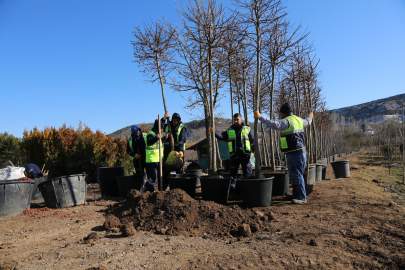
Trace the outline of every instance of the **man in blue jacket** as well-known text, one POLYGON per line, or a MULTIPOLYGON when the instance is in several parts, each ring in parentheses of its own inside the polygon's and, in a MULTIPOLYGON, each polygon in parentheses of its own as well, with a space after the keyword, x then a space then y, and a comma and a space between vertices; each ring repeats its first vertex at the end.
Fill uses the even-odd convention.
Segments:
MULTIPOLYGON (((252 129, 248 126, 244 125, 241 114, 236 112, 233 117, 233 125, 221 134, 215 131, 215 135, 219 140, 228 140, 228 145, 230 156, 230 174, 232 178, 229 196, 231 200, 236 195, 235 191, 237 180, 237 173, 240 165, 241 165, 244 177, 249 177, 252 173, 252 165, 250 161, 251 153, 254 153, 254 135, 252 129)), ((210 128, 210 132, 213 133, 213 128, 210 128)))
POLYGON ((142 177, 144 173, 146 156, 145 152, 146 140, 146 136, 138 126, 132 126, 131 129, 131 137, 128 138, 127 147, 127 152, 132 158, 133 164, 137 174, 139 173, 142 177))
POLYGON ((31 163, 28 163, 24 165, 25 170, 24 173, 26 176, 27 177, 33 179, 44 176, 43 175, 43 173, 41 169, 35 164, 31 163))
POLYGON ((281 120, 275 121, 266 119, 257 111, 254 112, 254 117, 273 129, 281 131, 280 140, 281 152, 286 154, 289 175, 293 189, 293 195, 292 204, 298 204, 305 203, 307 202, 304 178, 303 179, 306 163, 306 147, 304 135, 304 129, 312 124, 313 115, 312 111, 305 120, 293 114, 291 105, 287 102, 281 106, 279 114, 281 120))

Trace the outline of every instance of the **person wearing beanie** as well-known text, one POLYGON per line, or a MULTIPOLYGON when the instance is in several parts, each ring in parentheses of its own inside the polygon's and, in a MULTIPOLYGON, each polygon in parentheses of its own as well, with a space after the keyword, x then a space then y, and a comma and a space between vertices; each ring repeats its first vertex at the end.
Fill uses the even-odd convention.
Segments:
POLYGON ((150 132, 148 133, 146 141, 146 168, 148 180, 143 187, 142 192, 151 191, 149 192, 154 192, 154 186, 156 181, 159 176, 160 178, 159 171, 159 161, 160 163, 159 154, 160 150, 163 160, 163 145, 169 136, 168 134, 162 138, 161 132, 165 129, 164 118, 159 121, 161 121, 161 128, 159 131, 159 124, 158 119, 155 120, 154 125, 150 132), (160 149, 158 140, 161 139, 160 149))
POLYGON ((286 102, 281 106, 279 114, 280 120, 277 121, 269 120, 256 111, 254 113, 254 118, 259 120, 272 129, 281 131, 280 140, 281 152, 286 154, 288 170, 293 190, 292 199, 292 203, 296 204, 305 203, 307 202, 304 178, 303 177, 305 171, 306 159, 306 147, 304 135, 304 128, 305 128, 311 125, 313 117, 313 112, 309 113, 306 120, 294 115, 290 103, 286 102))
MULTIPOLYGON (((181 116, 177 113, 174 113, 171 118, 170 124, 171 128, 170 132, 167 125, 165 131, 168 135, 173 137, 174 147, 174 151, 178 152, 178 155, 183 159, 183 163, 184 161, 185 148, 186 142, 188 138, 188 132, 187 127, 183 124, 181 120, 181 116)), ((164 154, 165 158, 164 160, 165 162, 171 150, 170 140, 166 140, 164 147, 164 154)), ((164 184, 167 188, 167 182, 165 177, 164 180, 164 184)), ((177 173, 182 173, 184 169, 180 169, 177 173)))
MULTIPOLYGON (((254 153, 254 135, 251 128, 248 126, 244 125, 241 114, 236 112, 233 117, 233 125, 221 134, 215 131, 215 135, 217 139, 229 141, 228 142, 230 157, 230 174, 232 179, 229 194, 229 198, 232 199, 236 196, 237 173, 240 165, 242 168, 244 178, 251 176, 252 172, 252 165, 250 161, 251 153, 254 153)), ((213 128, 211 126, 210 130, 211 134, 213 132, 213 128)))
POLYGON ((127 154, 129 154, 132 158, 133 163, 137 176, 138 172, 143 178, 144 171, 146 168, 145 159, 146 161, 146 154, 145 150, 146 144, 146 134, 142 132, 141 128, 135 125, 131 127, 131 135, 128 139, 127 146, 127 154))

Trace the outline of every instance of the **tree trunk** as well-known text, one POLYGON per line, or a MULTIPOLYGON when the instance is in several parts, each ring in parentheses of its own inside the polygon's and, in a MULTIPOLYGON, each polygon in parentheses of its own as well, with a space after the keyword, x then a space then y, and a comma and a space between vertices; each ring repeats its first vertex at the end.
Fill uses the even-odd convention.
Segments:
POLYGON ((233 119, 234 112, 233 109, 233 96, 232 87, 231 70, 231 61, 229 53, 228 55, 228 68, 229 76, 230 92, 231 108, 231 119, 233 119))
POLYGON ((208 58, 209 64, 208 62, 209 81, 211 109, 211 125, 213 128, 211 149, 212 151, 211 155, 212 157, 211 163, 212 161, 212 167, 211 167, 213 176, 214 175, 216 175, 217 170, 216 161, 216 157, 215 128, 215 122, 214 107, 213 92, 212 71, 212 49, 210 46, 208 49, 208 58))
MULTIPOLYGON (((270 104, 270 119, 273 120, 275 119, 274 114, 274 107, 273 109, 274 104, 273 100, 274 96, 274 87, 275 71, 275 67, 273 64, 271 67, 272 74, 270 94, 270 99, 271 97, 270 104)), ((270 129, 270 147, 271 155, 270 160, 271 158, 271 164, 272 170, 275 170, 275 164, 274 145, 274 133, 272 129, 270 129)))
MULTIPOLYGON (((168 113, 165 97, 164 88, 163 77, 162 79, 160 65, 158 54, 156 52, 155 58, 156 56, 156 61, 158 73, 159 78, 162 92, 162 97, 164 106, 165 114, 168 113)), ((173 136, 170 136, 170 151, 174 151, 174 140, 173 136)), ((171 125, 168 117, 167 120, 168 131, 171 132, 171 125)), ((160 120, 159 118, 158 120, 160 120)), ((160 133, 160 130, 159 131, 160 133)))
MULTIPOLYGON (((260 28, 256 26, 256 47, 257 45, 256 52, 257 61, 256 74, 256 93, 255 111, 259 111, 260 97, 260 77, 261 73, 260 66, 261 41, 260 38, 260 28)), ((255 164, 255 177, 258 178, 258 179, 262 177, 261 170, 261 157, 259 145, 258 134, 258 119, 256 118, 255 117, 254 126, 255 147, 258 151, 256 151, 255 154, 256 163, 255 164)))

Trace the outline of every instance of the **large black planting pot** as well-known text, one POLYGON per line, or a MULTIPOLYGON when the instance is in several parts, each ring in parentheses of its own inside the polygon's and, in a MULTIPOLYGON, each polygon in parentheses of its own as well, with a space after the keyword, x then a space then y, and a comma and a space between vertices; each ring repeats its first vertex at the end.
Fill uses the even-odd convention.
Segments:
POLYGON ((307 177, 306 168, 304 174, 304 178, 306 193, 308 195, 312 193, 313 191, 314 185, 316 178, 316 166, 315 166, 311 164, 309 170, 309 177, 307 177))
POLYGON ((334 173, 336 178, 346 178, 350 176, 349 160, 345 160, 341 161, 336 161, 331 163, 334 173))
POLYGON ((35 181, 35 185, 34 186, 31 200, 36 200, 43 199, 42 195, 38 186, 40 184, 48 180, 48 176, 46 175, 41 177, 33 179, 35 181))
POLYGON ((15 216, 21 214, 26 208, 30 206, 32 194, 34 187, 35 183, 27 181, 5 181, 0 183, 0 217, 4 217, 15 216))
POLYGON ((184 173, 189 174, 197 175, 198 176, 196 185, 198 186, 201 185, 200 178, 202 174, 202 169, 192 169, 188 170, 185 170, 184 173))
POLYGON ((226 204, 228 200, 231 178, 229 177, 225 178, 221 178, 213 176, 202 176, 200 177, 201 183, 202 199, 205 200, 209 201, 213 201, 220 204, 226 204))
POLYGON ((102 196, 105 197, 105 196, 110 197, 119 197, 119 192, 118 185, 116 177, 124 176, 125 174, 124 167, 98 167, 97 170, 97 183, 99 184, 102 196))
POLYGON ((168 175, 167 177, 169 182, 170 188, 170 190, 177 189, 181 189, 185 191, 188 195, 194 198, 195 194, 196 184, 198 176, 193 174, 187 174, 183 173, 185 174, 168 175))
POLYGON ((289 190, 289 176, 288 172, 276 172, 278 173, 264 174, 266 178, 270 177, 274 177, 272 187, 272 196, 284 196, 288 194, 289 190))
POLYGON ((85 179, 87 175, 81 174, 72 175, 62 176, 55 178, 49 180, 38 185, 45 202, 46 206, 52 208, 61 208, 74 206, 84 204, 86 200, 87 189, 87 185, 85 179))
POLYGON ((248 207, 266 207, 271 205, 273 181, 274 177, 266 177, 262 179, 258 179, 254 176, 249 177, 243 177, 237 180, 240 187, 243 199, 244 204, 248 207))
POLYGON ((135 189, 139 191, 142 187, 144 182, 143 175, 141 174, 136 174, 132 175, 122 176, 116 177, 119 192, 119 196, 122 197, 126 198, 126 197, 128 193, 131 189, 135 189))

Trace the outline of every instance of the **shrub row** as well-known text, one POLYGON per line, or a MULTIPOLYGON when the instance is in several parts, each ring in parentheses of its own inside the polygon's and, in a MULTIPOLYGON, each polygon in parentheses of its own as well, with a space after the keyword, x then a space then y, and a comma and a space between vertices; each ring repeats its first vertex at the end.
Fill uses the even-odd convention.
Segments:
POLYGON ((107 167, 124 166, 127 173, 131 170, 133 166, 129 155, 126 154, 126 138, 117 137, 113 139, 100 131, 92 132, 90 128, 84 125, 84 130, 80 122, 78 130, 64 125, 58 129, 51 127, 46 127, 42 132, 35 128, 28 132, 26 129, 21 144, 21 148, 28 162, 37 164, 40 168, 45 163, 45 170, 49 170, 49 176, 55 177, 72 174, 86 173, 90 177, 92 182, 96 181, 97 167, 107 167))

